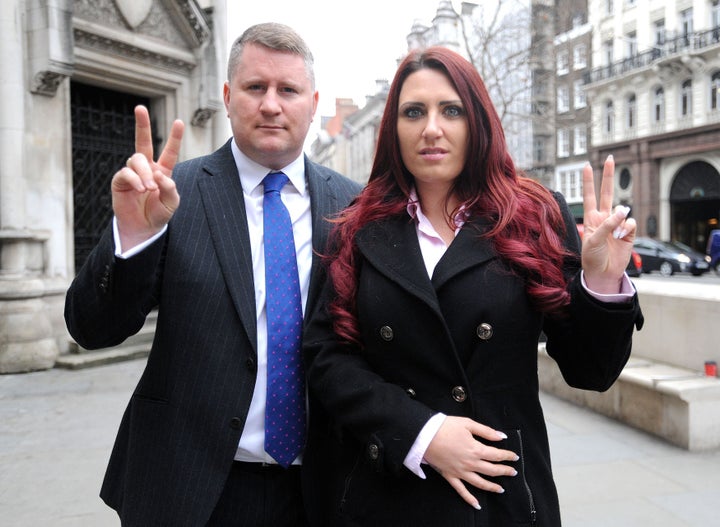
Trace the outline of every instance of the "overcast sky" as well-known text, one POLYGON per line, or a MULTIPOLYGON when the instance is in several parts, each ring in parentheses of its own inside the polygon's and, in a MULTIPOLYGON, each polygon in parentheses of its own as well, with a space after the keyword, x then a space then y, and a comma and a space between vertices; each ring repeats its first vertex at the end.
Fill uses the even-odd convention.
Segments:
MULTIPOLYGON (((391 81, 399 57, 407 51, 406 37, 416 19, 429 26, 436 13, 440 0, 365 0, 361 2, 345 2, 341 0, 228 0, 228 45, 249 26, 261 22, 280 22, 292 26, 308 43, 315 58, 316 85, 320 99, 315 121, 316 126, 322 116, 335 115, 335 98, 351 98, 360 108, 365 105, 365 96, 375 94, 375 80, 384 78, 391 81)), ((455 10, 459 9, 460 2, 454 1, 455 10)), ((313 137, 317 132, 311 129, 313 137)))

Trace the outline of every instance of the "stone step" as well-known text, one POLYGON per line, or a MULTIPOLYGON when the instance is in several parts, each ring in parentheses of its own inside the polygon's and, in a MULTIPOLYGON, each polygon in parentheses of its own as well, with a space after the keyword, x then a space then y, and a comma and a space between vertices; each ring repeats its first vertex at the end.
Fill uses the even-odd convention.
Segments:
POLYGON ((74 370, 93 367, 129 360, 145 357, 150 353, 151 343, 144 343, 135 345, 122 345, 117 347, 91 351, 84 351, 81 353, 74 353, 62 355, 55 361, 55 368, 70 369, 74 370))
POLYGON ((616 382, 608 391, 602 393, 571 388, 564 381, 554 360, 549 357, 541 343, 538 353, 540 388, 544 391, 583 406, 657 436, 690 451, 712 450, 720 447, 720 378, 706 376, 701 372, 642 358, 631 358, 616 382))

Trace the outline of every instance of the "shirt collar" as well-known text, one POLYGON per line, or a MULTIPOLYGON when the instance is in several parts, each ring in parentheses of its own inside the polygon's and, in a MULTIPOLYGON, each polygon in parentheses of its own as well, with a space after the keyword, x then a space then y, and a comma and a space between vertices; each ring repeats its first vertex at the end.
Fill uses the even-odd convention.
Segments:
MULTIPOLYGON (((434 232, 429 221, 422 211, 415 188, 413 187, 410 192, 406 210, 410 217, 413 218, 423 231, 430 229, 434 232)), ((456 232, 463 226, 467 219, 467 216, 464 204, 460 209, 455 217, 456 232)))
MULTIPOLYGON (((257 163, 241 152, 234 139, 231 142, 231 150, 240 176, 240 180, 244 193, 251 194, 262 185, 262 181, 269 172, 275 172, 278 170, 272 170, 257 163)), ((280 170, 287 175, 291 183, 300 195, 304 196, 307 191, 304 169, 304 155, 302 152, 295 160, 280 170)))

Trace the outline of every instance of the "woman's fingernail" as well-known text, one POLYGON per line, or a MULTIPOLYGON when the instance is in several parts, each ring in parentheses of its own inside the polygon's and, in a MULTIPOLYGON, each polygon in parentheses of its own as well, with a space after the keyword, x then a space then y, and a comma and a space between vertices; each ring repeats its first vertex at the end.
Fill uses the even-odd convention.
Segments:
POLYGON ((507 435, 505 433, 498 431, 497 432, 496 431, 497 435, 500 439, 507 439, 507 435))
POLYGON ((611 154, 609 154, 606 159, 606 161, 613 161, 614 159, 613 155, 611 154))
POLYGON ((613 238, 617 239, 621 239, 625 237, 627 235, 628 231, 625 229, 621 227, 617 227, 613 232, 613 238))
POLYGON ((513 474, 512 472, 511 476, 517 476, 518 473, 517 470, 513 470, 513 474))
POLYGON ((477 510, 481 510, 481 507, 479 503, 477 503, 472 506, 477 510))
POLYGON ((621 205, 617 205, 614 212, 624 218, 626 218, 630 212, 630 207, 621 205))
POLYGON ((497 493, 501 494, 505 492, 505 489, 501 487, 500 490, 497 491, 497 493))

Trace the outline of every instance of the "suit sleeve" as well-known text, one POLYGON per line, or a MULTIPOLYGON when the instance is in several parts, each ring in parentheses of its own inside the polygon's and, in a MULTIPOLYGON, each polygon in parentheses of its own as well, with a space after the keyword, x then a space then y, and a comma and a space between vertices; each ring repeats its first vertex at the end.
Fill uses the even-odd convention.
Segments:
POLYGON ((117 345, 141 329, 147 315, 157 303, 156 286, 159 281, 159 272, 166 234, 137 255, 125 260, 116 258, 111 224, 106 230, 71 284, 66 294, 64 315, 68 330, 73 338, 86 349, 95 349, 117 345))
POLYGON ((570 304, 566 316, 547 317, 544 327, 547 338, 547 352, 557 363, 566 382, 572 387, 589 390, 602 391, 609 389, 619 376, 628 360, 631 352, 633 331, 642 327, 643 317, 636 293, 628 303, 612 303, 599 301, 587 293, 580 283, 580 241, 574 221, 562 196, 556 192, 556 197, 563 213, 567 230, 566 245, 577 257, 568 260, 565 271, 569 279, 570 304))

